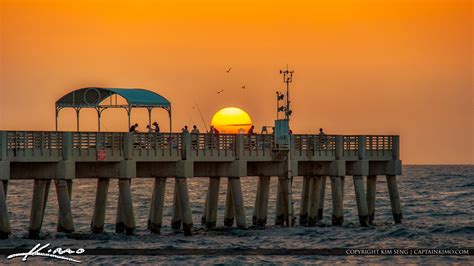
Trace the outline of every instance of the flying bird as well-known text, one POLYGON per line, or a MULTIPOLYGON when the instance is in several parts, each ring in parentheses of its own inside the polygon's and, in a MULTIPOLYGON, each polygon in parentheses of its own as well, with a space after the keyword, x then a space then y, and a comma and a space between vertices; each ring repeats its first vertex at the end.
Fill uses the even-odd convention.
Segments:
POLYGON ((221 90, 216 93, 219 94, 223 92, 225 90, 221 90))
POLYGON ((231 67, 225 72, 229 73, 231 71, 232 67, 231 67))
POLYGON ((245 89, 246 87, 246 85, 244 85, 240 88, 245 89))

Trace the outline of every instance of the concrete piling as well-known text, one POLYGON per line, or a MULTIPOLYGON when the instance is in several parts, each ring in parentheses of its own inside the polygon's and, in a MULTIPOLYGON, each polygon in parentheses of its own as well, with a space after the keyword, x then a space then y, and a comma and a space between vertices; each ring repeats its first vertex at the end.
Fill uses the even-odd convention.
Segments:
POLYGON ((253 213, 252 218, 252 225, 256 226, 257 224, 257 215, 259 203, 260 197, 261 192, 260 192, 262 184, 261 185, 262 180, 259 176, 258 180, 256 196, 255 201, 253 213))
POLYGON ((127 235, 132 235, 135 229, 135 220, 131 192, 131 179, 119 179, 118 184, 119 182, 119 192, 121 199, 121 206, 125 231, 127 235))
POLYGON ((375 224, 374 223, 375 206, 376 192, 376 188, 377 176, 375 175, 370 175, 368 176, 367 177, 367 187, 366 196, 368 211, 368 223, 371 225, 375 224))
POLYGON ((317 221, 321 221, 323 219, 324 207, 325 196, 326 188, 326 183, 327 177, 325 176, 321 176, 320 181, 320 196, 318 210, 317 221))
POLYGON ((97 188, 94 208, 93 215, 91 223, 91 231, 96 234, 101 233, 104 231, 105 216, 107 205, 108 188, 109 188, 110 179, 106 178, 99 178, 97 182, 97 188))
POLYGON ((300 225, 304 226, 307 225, 308 219, 308 205, 310 186, 310 180, 312 179, 308 176, 304 176, 303 179, 302 189, 301 200, 300 212, 299 221, 300 225))
POLYGON ((74 226, 73 222, 71 206, 71 202, 68 189, 68 185, 66 180, 55 180, 55 183, 58 201, 60 222, 59 227, 61 232, 70 233, 74 232, 74 226))
POLYGON ((227 190, 225 207, 224 220, 224 226, 232 227, 234 223, 235 217, 235 215, 233 203, 233 199, 231 185, 230 181, 228 181, 227 184, 227 190))
POLYGON ((8 210, 7 211, 6 192, 6 181, 4 181, 2 186, 1 184, 0 187, 0 239, 7 239, 8 237, 11 233, 8 210))
POLYGON ((361 226, 367 226, 368 224, 368 211, 366 195, 364 187, 364 181, 362 176, 353 176, 354 187, 359 219, 361 226))
MULTIPOLYGON (((284 202, 282 202, 281 189, 280 181, 278 181, 277 190, 275 218, 275 225, 282 226, 283 226, 286 219, 284 209, 284 202)), ((278 177, 279 179, 281 178, 279 177, 278 177)))
POLYGON ((150 210, 151 208, 151 216, 149 220, 150 221, 148 229, 155 234, 160 234, 162 223, 164 205, 165 195, 166 182, 166 178, 155 178, 153 197, 151 203, 150 210))
POLYGON ((261 186, 259 190, 260 194, 256 196, 259 198, 258 202, 256 217, 256 226, 261 227, 265 227, 267 222, 268 208, 269 195, 270 185, 270 177, 268 176, 260 176, 259 178, 261 186))
POLYGON ((286 177, 279 177, 279 186, 280 190, 279 190, 281 209, 283 213, 283 220, 286 225, 286 226, 290 227, 292 222, 291 218, 288 218, 291 210, 289 209, 293 207, 289 204, 289 199, 290 195, 289 192, 289 188, 290 180, 286 177))
POLYGON ((319 176, 315 176, 310 179, 309 201, 308 204, 308 220, 307 225, 310 226, 315 226, 317 222, 317 218, 318 214, 319 204, 321 189, 320 190, 321 179, 319 176))
POLYGON ((342 190, 341 177, 337 176, 332 176, 330 177, 331 181, 332 203, 333 204, 332 217, 332 224, 335 225, 342 225, 343 223, 343 205, 342 190))
POLYGON ((179 230, 181 227, 182 222, 181 217, 181 209, 179 204, 178 195, 177 180, 175 179, 174 193, 173 204, 173 208, 171 224, 171 228, 175 230, 179 230))
POLYGON ((5 195, 6 198, 8 191, 8 180, 4 180, 3 182, 3 186, 5 195))
POLYGON ((401 223, 403 218, 401 208, 400 198, 399 195, 397 182, 396 177, 395 175, 388 175, 386 176, 387 182, 389 195, 391 204, 392 212, 395 223, 401 223))
POLYGON ((155 183, 152 190, 152 195, 151 197, 149 211, 147 223, 147 229, 150 230, 151 230, 151 220, 153 216, 154 208, 153 209, 155 197, 156 191, 156 180, 155 178, 155 183))
POLYGON ((234 208, 236 219, 236 223, 237 227, 242 228, 246 228, 247 226, 245 213, 244 204, 242 193, 240 177, 232 177, 228 179, 231 184, 231 187, 234 206, 234 208))
POLYGON ((209 195, 207 207, 206 218, 206 227, 208 228, 212 228, 216 226, 217 216, 218 200, 219 196, 220 178, 221 177, 211 177, 209 180, 209 184, 208 191, 209 195))
POLYGON ((206 224, 206 218, 208 205, 209 191, 210 190, 207 190, 206 195, 205 201, 202 214, 201 221, 201 225, 205 226, 206 224))
POLYGON ((180 207, 183 228, 184 234, 190 236, 192 233, 192 229, 193 225, 192 216, 189 199, 188 193, 187 180, 186 178, 176 178, 176 187, 178 195, 179 209, 180 207))
POLYGON ((38 238, 41 230, 46 204, 49 192, 50 180, 36 179, 34 182, 31 210, 30 216, 29 233, 29 238, 38 238))
POLYGON ((123 214, 122 207, 122 197, 120 193, 118 193, 117 209, 116 216, 115 232, 118 233, 124 233, 125 231, 125 227, 123 214))

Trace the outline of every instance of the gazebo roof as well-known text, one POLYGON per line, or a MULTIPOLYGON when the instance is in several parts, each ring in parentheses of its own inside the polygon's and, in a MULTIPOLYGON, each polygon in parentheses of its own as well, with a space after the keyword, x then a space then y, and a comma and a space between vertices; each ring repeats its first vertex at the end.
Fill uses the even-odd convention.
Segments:
POLYGON ((102 107, 106 108, 115 107, 160 107, 166 109, 170 109, 171 103, 164 97, 154 92, 148 90, 137 88, 110 88, 88 87, 72 91, 59 99, 56 103, 57 108, 69 107, 82 108, 97 108, 102 107), (106 99, 114 95, 119 95, 127 101, 128 105, 117 105, 117 102, 113 103, 112 98, 111 99, 110 104, 100 104, 106 99))

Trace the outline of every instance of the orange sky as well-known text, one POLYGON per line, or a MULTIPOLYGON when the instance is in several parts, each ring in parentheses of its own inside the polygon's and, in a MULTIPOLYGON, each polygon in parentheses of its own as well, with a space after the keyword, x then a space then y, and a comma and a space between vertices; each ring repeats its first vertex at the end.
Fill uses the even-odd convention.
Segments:
MULTIPOLYGON (((0 0, 0 130, 54 130, 54 102, 66 92, 85 86, 140 87, 153 90, 167 97, 173 103, 175 131, 194 120, 202 129, 200 115, 190 107, 195 103, 199 104, 208 123, 218 109, 229 106, 239 107, 249 112, 258 130, 263 125, 271 125, 275 115, 275 90, 283 88, 279 71, 288 64, 295 72, 292 94, 293 112, 292 128, 297 133, 315 132, 322 126, 327 133, 356 134, 401 134, 401 156, 405 163, 474 163, 474 134, 472 16, 472 0, 334 0, 288 1, 182 0, 164 1, 140 0, 0 0), (232 67, 231 73, 226 74, 227 67, 232 67)), ((122 110, 108 110, 103 113, 102 130, 126 130, 126 112, 122 110)), ((60 114, 60 130, 75 130, 75 114, 69 110, 60 114)), ((96 130, 95 110, 82 111, 81 125, 84 130, 96 130)), ((136 111, 131 118, 144 126, 147 120, 146 111, 136 111)), ((164 125, 168 123, 165 111, 154 111, 153 118, 164 125)))

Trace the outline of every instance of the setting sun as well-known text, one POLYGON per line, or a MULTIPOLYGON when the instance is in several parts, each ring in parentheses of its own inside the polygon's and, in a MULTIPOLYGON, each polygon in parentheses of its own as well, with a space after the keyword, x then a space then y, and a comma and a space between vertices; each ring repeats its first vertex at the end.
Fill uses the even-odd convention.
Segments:
POLYGON ((249 115, 243 110, 239 108, 233 107, 228 107, 222 109, 215 113, 212 119, 211 124, 213 126, 222 133, 232 133, 247 132, 251 125, 252 125, 252 121, 249 115))

